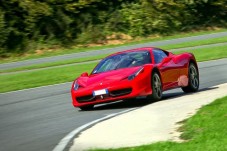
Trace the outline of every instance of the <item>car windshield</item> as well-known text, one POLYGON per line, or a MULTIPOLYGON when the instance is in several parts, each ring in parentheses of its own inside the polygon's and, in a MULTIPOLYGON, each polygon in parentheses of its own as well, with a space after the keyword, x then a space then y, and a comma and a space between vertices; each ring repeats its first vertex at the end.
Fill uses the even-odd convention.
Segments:
POLYGON ((114 70, 131 67, 140 66, 146 64, 151 63, 151 59, 149 51, 137 51, 135 52, 128 52, 115 55, 111 56, 108 57, 102 60, 96 67, 93 71, 92 74, 95 74, 104 72, 112 70, 114 70))

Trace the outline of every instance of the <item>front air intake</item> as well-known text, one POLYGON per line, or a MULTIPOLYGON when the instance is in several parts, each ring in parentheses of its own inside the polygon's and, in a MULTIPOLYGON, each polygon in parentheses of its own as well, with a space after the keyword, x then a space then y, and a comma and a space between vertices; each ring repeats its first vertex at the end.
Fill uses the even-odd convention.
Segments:
POLYGON ((126 89, 121 89, 112 91, 110 92, 110 96, 114 97, 119 96, 130 94, 132 92, 132 88, 124 88, 126 89))
POLYGON ((95 97, 92 95, 86 95, 88 96, 76 97, 76 99, 79 103, 90 102, 95 100, 95 97))

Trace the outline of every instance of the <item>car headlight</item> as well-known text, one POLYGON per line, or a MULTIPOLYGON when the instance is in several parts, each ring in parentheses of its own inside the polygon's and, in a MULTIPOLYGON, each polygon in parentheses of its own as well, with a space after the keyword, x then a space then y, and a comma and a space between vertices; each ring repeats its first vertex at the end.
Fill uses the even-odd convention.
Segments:
POLYGON ((142 68, 139 68, 136 72, 129 76, 128 75, 128 80, 132 80, 137 76, 143 71, 144 67, 140 67, 142 68))
POLYGON ((73 90, 78 90, 79 86, 79 85, 76 80, 73 87, 75 89, 73 90))

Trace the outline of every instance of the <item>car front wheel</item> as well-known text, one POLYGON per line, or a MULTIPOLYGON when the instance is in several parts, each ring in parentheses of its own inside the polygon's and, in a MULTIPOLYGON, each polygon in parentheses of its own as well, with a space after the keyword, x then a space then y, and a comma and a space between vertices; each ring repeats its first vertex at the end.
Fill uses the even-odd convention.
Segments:
POLYGON ((146 98, 150 100, 148 101, 156 101, 161 100, 162 96, 162 85, 160 77, 158 73, 156 72, 155 71, 152 75, 152 84, 151 82, 152 90, 152 95, 151 95, 146 98))

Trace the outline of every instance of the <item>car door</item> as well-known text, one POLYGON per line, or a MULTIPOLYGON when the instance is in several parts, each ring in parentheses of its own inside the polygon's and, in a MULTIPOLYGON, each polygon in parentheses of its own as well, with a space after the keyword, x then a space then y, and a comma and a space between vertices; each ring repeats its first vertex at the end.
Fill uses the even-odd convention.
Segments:
POLYGON ((179 66, 173 62, 171 55, 170 57, 169 54, 169 53, 160 49, 153 49, 153 55, 155 63, 158 67, 161 75, 163 86, 163 90, 165 90, 173 88, 177 86, 178 86, 179 70, 179 66))

